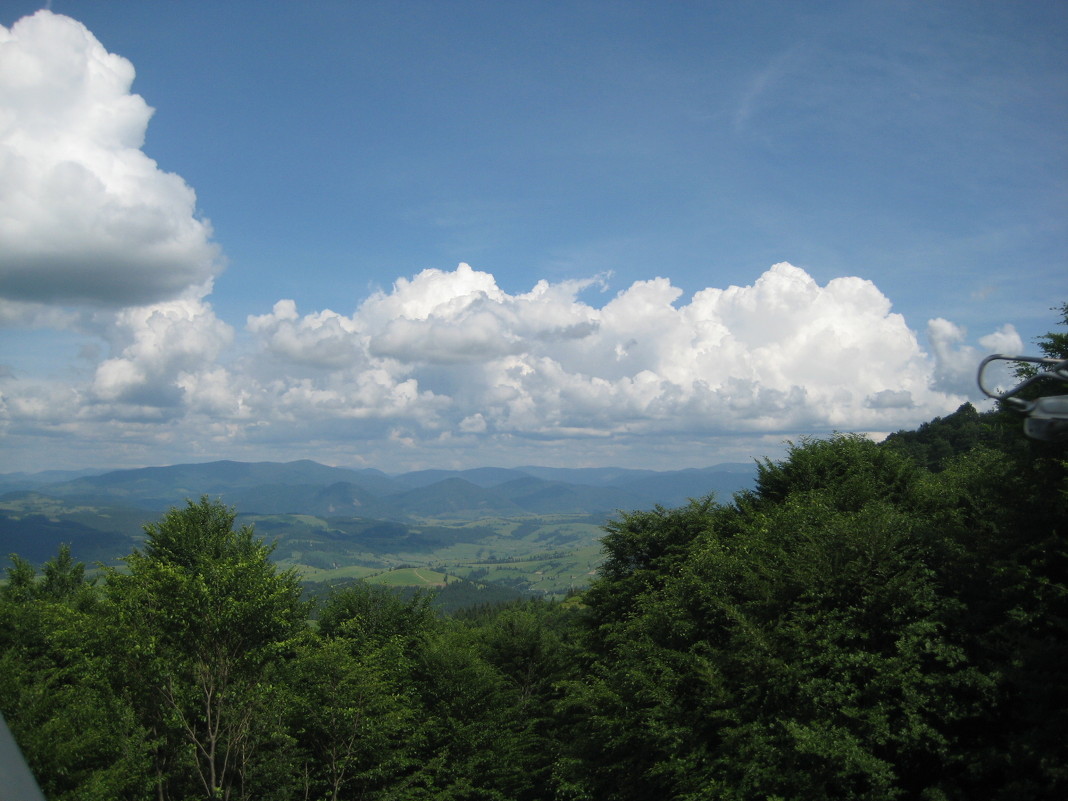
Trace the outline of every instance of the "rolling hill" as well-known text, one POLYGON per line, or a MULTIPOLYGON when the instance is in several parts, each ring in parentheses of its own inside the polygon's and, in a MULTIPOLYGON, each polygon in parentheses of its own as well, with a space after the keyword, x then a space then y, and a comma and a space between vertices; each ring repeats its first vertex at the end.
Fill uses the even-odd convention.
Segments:
POLYGON ((492 581, 533 592, 563 592, 596 563, 602 524, 620 510, 679 505, 712 492, 722 499, 753 485, 756 470, 730 467, 660 472, 624 469, 482 468, 467 470, 425 470, 392 476, 376 470, 340 468, 305 460, 286 463, 248 463, 225 461, 110 471, 99 473, 0 474, 0 556, 15 553, 38 564, 54 555, 60 543, 70 543, 75 559, 113 564, 141 543, 143 523, 157 520, 167 509, 203 495, 217 497, 240 512, 239 522, 254 524, 258 533, 276 544, 275 560, 323 580, 406 564, 445 566, 461 577, 472 571, 490 571, 492 581))

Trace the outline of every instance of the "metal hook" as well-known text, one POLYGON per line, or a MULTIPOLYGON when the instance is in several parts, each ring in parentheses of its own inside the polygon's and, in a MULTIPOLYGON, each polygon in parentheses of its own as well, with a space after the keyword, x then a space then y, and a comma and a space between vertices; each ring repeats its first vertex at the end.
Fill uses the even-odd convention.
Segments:
POLYGON ((1052 380, 1068 382, 1068 359, 996 354, 984 358, 979 366, 977 380, 980 390, 989 397, 999 400, 1028 416, 1024 426, 1025 434, 1031 438, 1049 441, 1068 441, 1068 395, 1045 396, 1031 401, 1016 397, 1023 389, 1040 381, 1052 380), (983 383, 984 372, 990 363, 999 360, 1034 364, 1047 367, 1008 390, 1001 392, 990 391, 983 383))

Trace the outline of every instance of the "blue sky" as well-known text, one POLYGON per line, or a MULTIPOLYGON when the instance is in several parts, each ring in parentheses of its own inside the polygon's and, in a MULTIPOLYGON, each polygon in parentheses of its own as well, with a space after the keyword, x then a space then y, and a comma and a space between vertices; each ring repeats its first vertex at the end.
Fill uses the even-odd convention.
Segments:
POLYGON ((217 458, 308 459, 385 468, 527 463, 695 466, 781 453, 783 439, 835 430, 892 431, 946 413, 973 396, 974 365, 984 352, 1023 347, 1051 327, 1068 291, 1066 264, 1068 9, 1061 3, 532 2, 108 3, 56 1, 34 26, 18 23, 39 6, 9 1, 0 14, 9 58, 0 91, 0 228, 1 470, 169 463, 217 458), (99 53, 119 55, 137 72, 130 88, 117 68, 99 53), (130 91, 156 111, 136 110, 130 91))

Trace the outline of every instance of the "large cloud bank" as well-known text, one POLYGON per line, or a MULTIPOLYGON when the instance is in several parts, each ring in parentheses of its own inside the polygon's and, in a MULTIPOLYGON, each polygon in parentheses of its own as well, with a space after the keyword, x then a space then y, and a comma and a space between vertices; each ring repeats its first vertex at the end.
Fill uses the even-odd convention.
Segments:
POLYGON ((152 110, 139 95, 129 93, 135 70, 128 60, 108 52, 80 22, 43 10, 14 24, 10 30, 0 26, 0 253, 0 301, 90 303, 108 306, 150 302, 175 297, 191 285, 209 280, 218 268, 217 249, 210 241, 210 226, 195 215, 195 193, 179 176, 164 172, 140 150, 152 110))
MULTIPOLYGON (((636 283, 598 307, 579 299, 589 283, 538 284, 525 294, 509 295, 500 289, 492 276, 463 264, 453 271, 428 270, 364 301, 351 317, 320 311, 301 316, 292 301, 280 301, 270 314, 249 317, 248 328, 261 345, 256 358, 276 363, 271 375, 289 374, 259 386, 256 395, 286 399, 296 419, 315 419, 325 403, 343 417, 393 419, 452 436, 469 433, 543 437, 770 432, 841 429, 888 430, 922 416, 943 412, 961 399, 934 388, 937 367, 921 349, 914 334, 871 281, 840 277, 821 287, 803 270, 783 262, 770 268, 752 286, 702 290, 680 305, 681 291, 664 278, 636 283)), ((951 342, 944 355, 953 359, 951 342)))
MULTIPOLYGON (((0 379, 9 437, 75 435, 83 442, 121 442, 129 454, 176 447, 181 458, 297 455, 386 466, 523 462, 652 463, 685 457, 689 463, 711 463, 800 433, 839 430, 892 431, 953 410, 966 396, 939 385, 956 379, 949 366, 974 356, 958 329, 943 321, 932 322, 937 357, 925 353, 912 330, 873 283, 856 277, 837 278, 822 287, 799 267, 784 263, 771 267, 749 287, 706 288, 684 302, 681 291, 663 277, 636 283, 595 305, 599 282, 538 283, 523 295, 503 292, 492 275, 462 264, 453 271, 430 269, 363 300, 350 316, 326 310, 301 314, 292 300, 280 300, 269 313, 249 316, 245 332, 235 333, 195 291, 174 301, 125 309, 103 330, 109 349, 80 383, 0 379)), ((998 345, 1019 346, 1016 334, 1009 327, 992 335, 998 345)))

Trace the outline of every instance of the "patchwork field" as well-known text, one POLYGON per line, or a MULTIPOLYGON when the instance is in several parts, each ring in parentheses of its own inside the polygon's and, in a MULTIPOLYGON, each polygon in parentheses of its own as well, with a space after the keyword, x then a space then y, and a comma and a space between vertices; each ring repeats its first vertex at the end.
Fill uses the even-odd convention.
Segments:
MULTIPOLYGON (((600 525, 587 515, 554 515, 462 521, 422 518, 412 523, 356 518, 326 518, 308 514, 238 515, 237 525, 252 525, 258 536, 275 545, 273 557, 280 567, 296 569, 306 582, 331 582, 360 579, 388 585, 442 589, 449 579, 465 579, 476 584, 498 584, 523 594, 559 596, 588 584, 599 562, 600 525)), ((71 544, 75 558, 89 562, 92 573, 100 565, 116 565, 143 540, 142 525, 157 520, 160 515, 137 509, 101 506, 27 493, 0 501, 0 542, 4 554, 16 553, 38 565, 55 554, 61 542, 71 544)))
POLYGON ((354 578, 395 586, 438 588, 446 585, 448 577, 465 579, 472 582, 500 584, 526 594, 560 596, 589 584, 599 562, 601 527, 584 517, 577 519, 560 516, 514 520, 496 518, 459 524, 425 520, 420 525, 382 524, 361 526, 368 521, 339 521, 297 516, 241 517, 254 525, 259 534, 277 542, 275 558, 281 566, 297 568, 306 581, 332 581, 354 578))
POLYGON ((0 475, 0 555, 15 553, 38 566, 56 554, 61 543, 70 544, 73 557, 89 564, 91 572, 103 565, 116 565, 143 541, 143 525, 158 520, 167 510, 203 495, 219 499, 237 511, 237 525, 252 525, 260 537, 275 545, 274 560, 282 567, 296 569, 306 582, 336 582, 363 579, 391 585, 444 590, 447 576, 523 594, 561 596, 588 585, 599 563, 602 525, 621 509, 679 505, 712 492, 721 497, 752 484, 754 469, 743 465, 663 472, 609 468, 483 468, 461 471, 430 470, 392 476, 377 471, 336 468, 305 460, 287 463, 220 462, 106 472, 99 474, 0 475))

